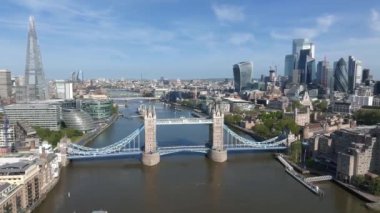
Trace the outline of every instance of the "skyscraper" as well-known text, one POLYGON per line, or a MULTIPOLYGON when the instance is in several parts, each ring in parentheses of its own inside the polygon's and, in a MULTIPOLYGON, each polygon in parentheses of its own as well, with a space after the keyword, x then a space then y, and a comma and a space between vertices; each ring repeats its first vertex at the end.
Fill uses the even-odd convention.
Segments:
POLYGON ((298 79, 301 81, 295 83, 311 83, 314 77, 316 64, 314 59, 315 55, 315 45, 307 39, 294 39, 292 47, 292 54, 285 56, 285 66, 284 73, 291 79, 298 79), (293 77, 292 74, 294 69, 298 69, 299 77, 293 77))
POLYGON ((353 93, 357 85, 361 84, 363 72, 362 67, 361 61, 357 60, 352 56, 349 56, 348 61, 348 76, 349 92, 352 93, 353 93))
POLYGON ((298 59, 300 55, 299 55, 301 50, 309 49, 310 51, 310 55, 313 59, 315 56, 315 45, 307 39, 294 39, 293 41, 293 45, 292 54, 294 55, 298 55, 298 57, 297 57, 298 59))
POLYGON ((329 78, 330 76, 331 71, 329 66, 329 62, 326 60, 322 61, 319 61, 317 67, 317 81, 322 87, 326 89, 329 88, 330 82, 329 78))
POLYGON ((35 26, 34 17, 30 16, 29 19, 29 26, 27 48, 26 56, 25 79, 25 84, 26 90, 25 94, 26 98, 25 99, 27 102, 37 100, 44 100, 48 98, 47 84, 45 78, 43 70, 41 55, 37 37, 35 26))
POLYGON ((370 69, 363 69, 362 79, 362 83, 364 83, 368 80, 370 80, 370 69))
POLYGON ((241 92, 241 90, 248 88, 248 84, 251 82, 253 70, 253 63, 251 62, 240 62, 240 63, 233 65, 233 71, 234 81, 235 91, 237 92, 241 92))
POLYGON ((348 80, 347 65, 346 61, 342 58, 340 60, 334 63, 334 89, 335 91, 344 92, 348 92, 348 80))
POLYGON ((297 67, 300 72, 300 83, 306 84, 310 84, 313 81, 315 73, 315 60, 312 56, 312 50, 310 49, 304 49, 300 50, 300 56, 298 60, 298 67, 297 67))
POLYGON ((284 75, 288 77, 290 79, 291 79, 293 72, 293 71, 296 67, 296 56, 292 54, 288 55, 286 55, 285 58, 285 64, 284 75))

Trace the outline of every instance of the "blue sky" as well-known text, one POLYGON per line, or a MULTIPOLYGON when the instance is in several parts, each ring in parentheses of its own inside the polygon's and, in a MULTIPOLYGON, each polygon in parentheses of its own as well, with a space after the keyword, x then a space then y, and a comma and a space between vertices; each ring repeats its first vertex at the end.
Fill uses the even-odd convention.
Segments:
POLYGON ((24 71, 28 20, 29 15, 35 16, 38 37, 41 49, 45 73, 48 78, 69 78, 71 72, 82 68, 86 78, 104 77, 109 78, 140 78, 140 74, 145 78, 154 79, 162 76, 172 79, 178 78, 185 79, 191 78, 232 77, 232 64, 249 59, 254 62, 254 78, 267 73, 270 66, 277 66, 279 73, 283 74, 284 56, 291 52, 291 42, 293 38, 309 38, 316 44, 316 60, 322 60, 325 56, 330 62, 352 55, 363 62, 364 67, 369 67, 376 78, 380 78, 380 1, 374 0, 359 1, 353 0, 318 0, 288 1, 261 0, 251 1, 161 0, 85 0, 2 0, 0 6, 0 68, 7 68, 17 75, 22 75, 24 71))

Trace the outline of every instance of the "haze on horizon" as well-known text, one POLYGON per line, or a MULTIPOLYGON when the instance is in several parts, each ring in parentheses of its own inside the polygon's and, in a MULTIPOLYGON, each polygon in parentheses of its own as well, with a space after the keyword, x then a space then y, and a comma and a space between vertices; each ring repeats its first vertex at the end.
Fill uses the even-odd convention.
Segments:
POLYGON ((242 61, 249 60, 254 62, 254 78, 267 73, 270 66, 277 66, 279 74, 283 74, 284 57, 291 52, 292 38, 309 38, 316 46, 316 60, 322 60, 325 56, 331 63, 343 56, 346 60, 349 54, 363 62, 363 67, 369 68, 376 79, 380 78, 380 61, 378 57, 380 46, 380 2, 375 0, 346 2, 322 0, 318 1, 288 1, 282 5, 272 0, 256 2, 246 1, 216 1, 152 0, 140 1, 136 0, 122 1, 112 0, 105 2, 100 0, 88 1, 65 0, 61 1, 17 0, 4 0, 0 6, 0 45, 3 51, 0 52, 0 67, 11 70, 13 75, 24 75, 25 66, 26 42, 29 15, 35 16, 45 75, 49 78, 69 78, 71 73, 80 69, 84 71, 86 78, 138 78, 142 77, 150 79, 164 77, 172 79, 207 78, 232 78, 232 64, 242 61))

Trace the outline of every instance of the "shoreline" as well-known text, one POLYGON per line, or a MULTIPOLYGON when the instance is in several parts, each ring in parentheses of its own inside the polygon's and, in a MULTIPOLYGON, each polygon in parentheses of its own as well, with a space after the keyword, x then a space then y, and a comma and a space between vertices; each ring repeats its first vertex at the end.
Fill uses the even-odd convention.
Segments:
POLYGON ((86 138, 77 142, 73 142, 79 145, 85 146, 92 141, 98 136, 101 134, 112 125, 119 119, 120 115, 119 114, 115 114, 111 116, 111 121, 108 123, 106 125, 93 135, 84 135, 83 138, 87 136, 89 138, 86 138))

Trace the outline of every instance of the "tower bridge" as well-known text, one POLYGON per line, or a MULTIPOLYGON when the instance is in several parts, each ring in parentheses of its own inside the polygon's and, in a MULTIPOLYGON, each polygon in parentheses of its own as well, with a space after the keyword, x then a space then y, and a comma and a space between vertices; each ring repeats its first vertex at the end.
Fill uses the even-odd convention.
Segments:
POLYGON ((83 146, 73 143, 67 143, 63 142, 59 144, 61 155, 65 162, 77 160, 110 158, 134 156, 141 156, 143 165, 152 166, 158 164, 161 156, 182 152, 202 153, 206 154, 212 160, 216 162, 223 162, 227 160, 227 151, 237 152, 244 151, 275 151, 287 149, 287 141, 286 137, 276 137, 263 141, 259 142, 242 137, 229 128, 224 123, 224 116, 218 106, 214 108, 211 119, 199 118, 181 118, 157 119, 155 109, 152 105, 144 110, 144 124, 129 135, 119 141, 107 146, 99 148, 94 148, 83 146), (209 143, 204 145, 189 145, 167 146, 158 146, 156 138, 157 125, 193 125, 195 124, 209 125, 210 132, 209 135, 209 143), (141 133, 145 135, 145 141, 141 144, 140 137, 141 133))

